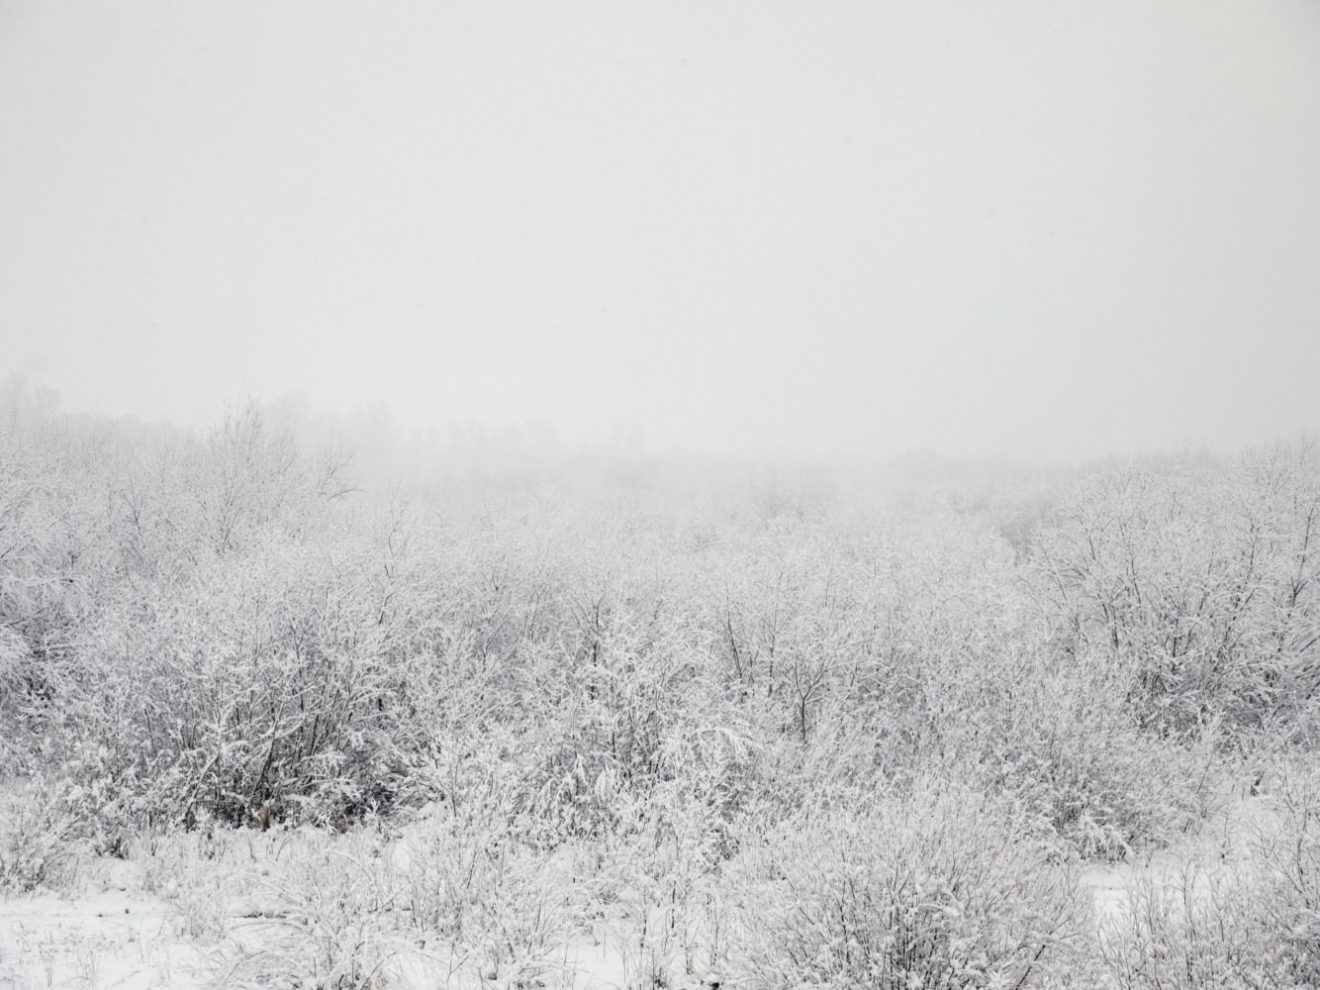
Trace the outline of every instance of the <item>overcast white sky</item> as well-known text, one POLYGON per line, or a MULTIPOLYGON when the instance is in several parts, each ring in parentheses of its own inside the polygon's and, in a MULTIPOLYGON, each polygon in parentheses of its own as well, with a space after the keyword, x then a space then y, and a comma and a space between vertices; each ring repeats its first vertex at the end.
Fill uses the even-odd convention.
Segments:
POLYGON ((0 0, 0 368, 57 388, 65 408, 195 423, 217 419, 227 402, 296 392, 332 412, 385 403, 400 427, 542 424, 568 443, 599 442, 640 429, 653 447, 891 452, 918 446, 950 454, 1069 459, 1187 444, 1229 448, 1320 427, 1320 2, 1217 0, 930 3, 740 0, 354 3, 0 0))

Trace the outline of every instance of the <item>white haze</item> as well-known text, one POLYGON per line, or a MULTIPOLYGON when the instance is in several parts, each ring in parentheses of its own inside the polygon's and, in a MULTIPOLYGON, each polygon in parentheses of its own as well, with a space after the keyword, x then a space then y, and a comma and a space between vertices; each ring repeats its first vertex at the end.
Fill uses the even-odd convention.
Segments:
POLYGON ((538 430, 571 445, 642 439, 653 448, 858 454, 929 448, 950 456, 1066 460, 1184 445, 1235 448, 1320 426, 1320 7, 1310 2, 902 3, 638 2, 255 3, 66 3, 0 2, 0 367, 56 389, 67 409, 187 423, 213 422, 228 402, 289 395, 336 416, 377 408, 402 429, 538 430))

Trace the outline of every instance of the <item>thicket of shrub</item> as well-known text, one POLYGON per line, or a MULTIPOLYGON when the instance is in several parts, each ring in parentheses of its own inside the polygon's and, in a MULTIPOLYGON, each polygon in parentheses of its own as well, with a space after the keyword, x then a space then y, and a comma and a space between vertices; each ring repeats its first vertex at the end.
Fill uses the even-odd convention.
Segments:
MULTIPOLYGON (((662 912, 669 941, 649 958, 697 951, 681 931, 700 924, 722 870, 773 849, 799 873, 764 879, 766 897, 795 883, 821 912, 838 907, 866 965, 854 968, 849 934, 773 921, 796 955, 759 953, 761 983, 786 986, 795 965, 831 981, 907 973, 863 913, 917 911, 886 885, 885 870, 910 871, 912 884, 952 884, 940 856, 977 866, 976 826, 938 795, 920 798, 949 820, 930 832, 903 818, 902 804, 859 800, 954 780, 988 802, 983 828, 1008 842, 982 882, 1016 882, 993 871, 1083 858, 1121 859, 1194 829, 1225 773, 1245 774, 1276 752, 1311 751, 1320 700, 1320 467, 1315 446, 1302 444, 1228 460, 1151 462, 968 492, 935 486, 883 495, 873 478, 820 487, 755 473, 681 477, 647 463, 518 480, 457 476, 411 500, 359 491, 343 459, 308 451, 255 408, 235 415, 207 437, 59 416, 10 388, 0 417, 0 776, 41 780, 55 808, 103 853, 120 854, 141 830, 307 823, 338 826, 427 812, 540 856, 594 842, 640 870, 618 887, 643 917, 662 912), (842 901, 835 885, 865 880, 842 901)), ((1022 895, 931 917, 922 971, 950 981, 1017 972, 1043 936, 1022 895)), ((1063 895, 1048 884, 1033 892, 1050 904, 1063 895)))

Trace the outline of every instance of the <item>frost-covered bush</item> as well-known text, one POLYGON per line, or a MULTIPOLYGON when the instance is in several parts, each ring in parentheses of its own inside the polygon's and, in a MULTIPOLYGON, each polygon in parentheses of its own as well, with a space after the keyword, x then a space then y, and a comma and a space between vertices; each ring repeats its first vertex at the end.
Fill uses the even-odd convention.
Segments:
POLYGON ((1082 659, 1104 653, 1121 660, 1134 675, 1127 700, 1144 727, 1174 737, 1218 721, 1231 735, 1256 729, 1277 714, 1312 700, 1320 646, 1320 445, 1306 440, 1293 446, 1254 451, 1229 463, 1187 462, 1108 471, 1082 484, 1036 541, 1029 565, 1060 651, 1082 659))
POLYGON ((344 490, 335 466, 301 454, 293 437, 248 409, 204 439, 111 429, 96 431, 57 418, 0 431, 0 459, 18 473, 0 486, 0 727, 15 766, 42 768, 76 785, 87 825, 186 824, 203 808, 235 823, 264 822, 280 816, 320 819, 354 816, 401 799, 410 758, 421 748, 415 730, 422 718, 407 692, 425 648, 400 646, 396 553, 375 543, 366 527, 346 526, 336 507, 344 490))
POLYGON ((43 887, 57 889, 68 885, 76 876, 78 861, 75 845, 75 823, 44 788, 23 785, 11 780, 7 786, 0 785, 0 891, 29 892, 43 887))
POLYGON ((585 850, 595 860, 591 891, 622 958, 631 985, 688 986, 706 974, 720 971, 727 958, 725 943, 728 921, 721 868, 733 850, 734 834, 743 815, 756 815, 751 808, 729 818, 717 800, 670 785, 660 787, 643 798, 634 797, 621 804, 621 828, 585 850))
POLYGON ((308 990, 367 990, 388 986, 403 941, 400 932, 398 878, 381 848, 368 834, 345 840, 304 830, 299 841, 282 846, 282 854, 260 868, 246 871, 254 886, 249 894, 250 916, 230 931, 225 979, 247 985, 296 987, 308 990), (249 931, 253 936, 254 950, 242 936, 249 931))
POLYGON ((1257 854, 1272 895, 1264 898, 1269 936, 1290 956, 1288 975, 1301 985, 1320 986, 1320 772, 1314 764, 1314 753, 1304 753, 1305 767, 1283 777, 1275 790, 1281 826, 1262 836, 1257 854))
POLYGON ((1063 662, 1036 655, 1016 660, 1009 666, 989 670, 977 704, 970 704, 961 729, 952 733, 965 755, 967 776, 993 792, 1011 795, 1026 814, 1045 822, 1064 847, 1088 858, 1123 859, 1136 849, 1158 847, 1178 838, 1203 818, 1216 780, 1214 753, 1190 739, 1175 744, 1143 734, 1125 703, 1125 677, 1102 658, 1063 662))
POLYGON ((186 579, 144 580, 126 598, 88 624, 86 667, 39 716, 45 737, 57 740, 52 760, 77 784, 90 821, 110 820, 170 826, 189 825, 207 813, 233 824, 266 824, 283 819, 318 822, 350 820, 412 799, 434 720, 429 672, 437 662, 423 643, 408 642, 404 620, 381 605, 391 594, 375 586, 369 551, 347 537, 343 549, 366 556, 332 563, 322 548, 271 539, 260 549, 197 562, 186 579))
POLYGON ((259 860, 252 832, 217 830, 209 822, 193 832, 142 833, 130 845, 129 858, 140 866, 140 883, 145 891, 171 904, 175 910, 173 921, 179 933, 194 941, 215 942, 225 935, 233 906, 230 901, 238 893, 251 890, 254 885, 247 871, 259 860))
POLYGON ((1115 983, 1123 990, 1300 990, 1320 985, 1320 779, 1313 770, 1297 769, 1280 783, 1278 794, 1261 799, 1272 812, 1257 834, 1247 840, 1246 855, 1188 858, 1176 872, 1151 872, 1132 885, 1121 912, 1100 930, 1100 952, 1115 983))
POLYGON ((1123 915, 1106 926, 1101 935, 1101 952, 1115 985, 1122 990, 1227 990, 1241 988, 1280 990, 1313 985, 1282 981, 1293 947, 1267 937, 1258 900, 1262 892, 1250 875, 1242 872, 1203 871, 1191 866, 1172 881, 1144 879, 1129 889, 1123 915))
POLYGON ((34 660, 27 644, 19 634, 6 626, 0 626, 0 697, 8 706, 18 706, 26 700, 26 695, 32 690, 36 672, 34 660))
POLYGON ((503 986, 530 985, 553 966, 553 950, 562 948, 580 922, 583 894, 580 878, 567 851, 551 851, 525 841, 503 822, 461 819, 437 810, 432 817, 410 827, 398 853, 398 902, 410 936, 424 951, 446 958, 454 973, 498 979, 503 986))
POLYGON ((846 807, 811 809, 774 826, 757 845, 750 842, 728 871, 738 896, 738 926, 734 936, 733 963, 751 988, 872 987, 890 990, 1049 985, 1065 961, 1067 939, 1076 933, 1082 918, 1071 876, 1053 864, 1032 837, 1003 807, 961 787, 940 792, 924 788, 906 796, 884 796, 846 807))

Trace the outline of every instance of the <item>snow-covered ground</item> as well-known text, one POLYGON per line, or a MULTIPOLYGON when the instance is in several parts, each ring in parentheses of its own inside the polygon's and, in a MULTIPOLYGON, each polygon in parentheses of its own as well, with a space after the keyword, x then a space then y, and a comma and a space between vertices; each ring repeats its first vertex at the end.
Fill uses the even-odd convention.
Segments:
MULTIPOLYGON (((161 990, 268 984, 264 978, 245 975, 243 961, 257 960, 280 939, 279 919, 255 919, 236 914, 227 915, 225 937, 207 946, 187 934, 184 911, 140 890, 110 888, 67 894, 42 892, 0 900, 0 987, 4 990, 161 990)), ((608 990, 630 986, 631 966, 622 949, 623 940, 595 933, 581 936, 552 954, 535 985, 582 990, 608 990)), ((452 952, 399 944, 387 959, 391 985, 408 990, 473 984, 472 968, 452 952)), ((488 987, 506 984, 488 979, 488 987)))
MULTIPOLYGON (((637 957, 626 911, 546 945, 537 958, 498 966, 470 948, 422 943, 385 927, 355 926, 353 902, 335 901, 341 890, 323 888, 323 876, 305 880, 308 864, 342 854, 345 872, 351 872, 351 854, 333 847, 362 841, 354 836, 332 836, 307 830, 284 835, 233 833, 217 851, 197 836, 179 836, 168 849, 152 850, 135 843, 128 860, 94 859, 86 862, 76 890, 0 896, 0 990, 154 990, 158 988, 283 987, 307 977, 307 986, 335 985, 336 967, 360 955, 365 967, 401 990, 473 987, 544 987, 565 990, 614 990, 641 985, 642 960, 637 957), (279 893, 301 882, 300 892, 330 898, 318 905, 326 914, 298 911, 318 906, 308 899, 291 906, 279 893)), ((407 863, 410 843, 406 839, 381 852, 391 867, 407 863)), ((682 987, 710 985, 695 977, 682 987)))
MULTIPOLYGON (((388 985, 410 990, 475 987, 543 987, 567 990, 622 990, 649 985, 650 966, 657 960, 638 951, 639 914, 622 899, 613 912, 586 925, 551 927, 535 953, 494 962, 480 951, 419 941, 403 927, 380 924, 356 912, 354 897, 378 904, 383 894, 394 908, 407 896, 402 881, 422 842, 414 831, 386 839, 378 834, 334 836, 308 830, 285 833, 229 833, 215 839, 194 835, 133 845, 127 860, 93 859, 83 864, 77 888, 59 893, 43 891, 0 899, 0 990, 39 988, 79 990, 288 986, 298 977, 330 978, 349 961, 389 978, 388 985), (374 862, 363 886, 348 886, 359 863, 374 862)), ((1089 866, 1081 875, 1081 887, 1094 898, 1096 923, 1102 927, 1121 919, 1134 890, 1149 884, 1179 885, 1193 866, 1203 877, 1245 863, 1251 844, 1268 831, 1276 811, 1269 797, 1238 797, 1227 799, 1199 832, 1171 847, 1118 864, 1089 866)), ((682 975, 671 950, 664 960, 672 989, 709 987, 720 978, 711 972, 682 975)))
MULTIPOLYGON (((204 952, 181 931, 179 912, 173 905, 147 894, 135 885, 103 879, 89 882, 89 888, 75 893, 40 892, 24 896, 0 897, 0 989, 44 988, 149 990, 207 986, 208 967, 204 952)), ((131 864, 117 864, 126 868, 113 872, 131 883, 131 864)))

